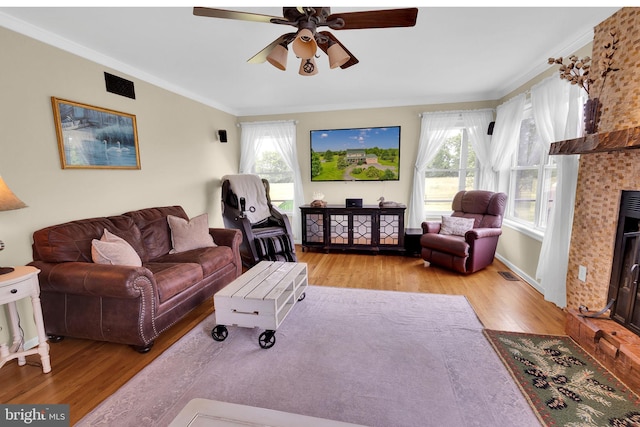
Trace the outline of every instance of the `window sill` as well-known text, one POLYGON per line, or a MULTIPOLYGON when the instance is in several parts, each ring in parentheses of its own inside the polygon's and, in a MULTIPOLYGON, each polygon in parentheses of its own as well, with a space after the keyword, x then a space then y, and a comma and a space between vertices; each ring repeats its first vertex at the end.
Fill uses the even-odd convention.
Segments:
POLYGON ((538 241, 542 241, 544 236, 544 232, 542 231, 533 229, 515 221, 505 218, 503 221, 503 226, 506 226, 538 241))

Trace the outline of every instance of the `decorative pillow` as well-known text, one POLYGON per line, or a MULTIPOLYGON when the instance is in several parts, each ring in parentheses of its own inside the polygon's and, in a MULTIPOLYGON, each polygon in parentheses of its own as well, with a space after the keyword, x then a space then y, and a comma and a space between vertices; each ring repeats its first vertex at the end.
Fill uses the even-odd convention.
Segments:
POLYGON ((466 232, 472 229, 474 225, 474 218, 469 218, 457 217, 443 216, 442 221, 441 228, 439 234, 448 235, 453 235, 464 236, 466 232))
POLYGON ((176 253, 206 247, 212 247, 217 246, 209 232, 208 217, 206 213, 193 218, 188 221, 182 218, 170 215, 166 216, 171 231, 172 245, 173 249, 169 253, 176 253))
POLYGON ((93 239, 91 251, 93 263, 114 265, 137 266, 142 266, 142 262, 140 257, 131 245, 125 240, 111 233, 105 228, 101 240, 93 239))

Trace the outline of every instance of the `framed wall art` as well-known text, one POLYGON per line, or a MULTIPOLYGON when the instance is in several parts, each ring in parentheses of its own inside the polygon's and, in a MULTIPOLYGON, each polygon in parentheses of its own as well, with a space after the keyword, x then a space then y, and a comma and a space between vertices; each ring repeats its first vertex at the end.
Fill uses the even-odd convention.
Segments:
POLYGON ((140 164, 136 120, 134 115, 129 114, 52 97, 52 103, 61 165, 63 169, 73 168, 78 169, 140 169, 140 164))

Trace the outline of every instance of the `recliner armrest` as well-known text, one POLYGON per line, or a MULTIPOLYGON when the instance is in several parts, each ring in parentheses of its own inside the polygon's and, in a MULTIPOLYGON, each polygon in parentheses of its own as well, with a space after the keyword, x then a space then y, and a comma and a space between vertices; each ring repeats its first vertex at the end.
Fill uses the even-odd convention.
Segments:
POLYGON ((422 227, 423 233, 439 233, 441 226, 441 222, 436 222, 426 221, 422 223, 422 227))
POLYGON ((479 239, 488 237, 499 236, 503 233, 501 228, 476 228, 470 230, 465 233, 465 240, 468 242, 479 239))

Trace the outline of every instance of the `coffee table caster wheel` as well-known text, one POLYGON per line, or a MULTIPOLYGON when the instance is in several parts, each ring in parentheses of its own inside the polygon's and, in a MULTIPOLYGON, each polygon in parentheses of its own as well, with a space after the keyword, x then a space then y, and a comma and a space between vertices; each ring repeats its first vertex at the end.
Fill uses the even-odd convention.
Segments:
POLYGON ((218 325, 213 328, 213 329, 211 333, 212 337, 215 341, 223 341, 227 338, 228 334, 228 331, 225 325, 218 325))
POLYGON ((267 349, 272 347, 275 343, 276 340, 275 335, 275 331, 271 330, 267 330, 260 335, 259 340, 259 344, 263 349, 267 349))
POLYGON ((306 294, 304 291, 299 297, 297 301, 301 301, 305 299, 306 295, 306 294))

